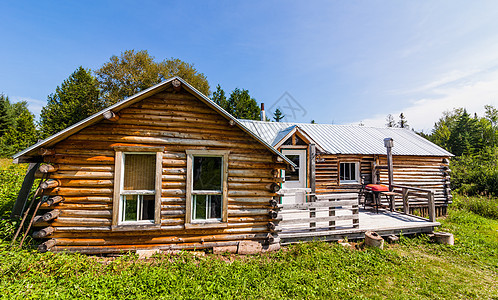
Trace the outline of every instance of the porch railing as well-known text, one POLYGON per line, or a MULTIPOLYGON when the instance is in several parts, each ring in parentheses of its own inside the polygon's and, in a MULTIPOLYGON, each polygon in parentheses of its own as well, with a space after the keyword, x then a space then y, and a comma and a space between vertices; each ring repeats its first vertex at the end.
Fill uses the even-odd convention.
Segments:
POLYGON ((435 205, 434 196, 434 191, 432 190, 402 185, 392 184, 396 192, 397 191, 401 191, 403 206, 403 211, 405 214, 409 214, 410 208, 410 200, 409 196, 412 195, 419 197, 417 198, 422 198, 427 200, 428 210, 428 217, 429 221, 434 222, 436 221, 435 205))
MULTIPOLYGON (((350 228, 359 228, 359 212, 357 194, 324 194, 320 195, 314 194, 306 194, 307 198, 314 201, 291 204, 278 204, 280 219, 277 230, 284 234, 295 234, 299 237, 299 233, 312 233, 321 232, 320 236, 328 231, 350 228)), ((301 193, 297 191, 296 195, 298 199, 301 193)), ((289 194, 284 195, 289 197, 289 194)))

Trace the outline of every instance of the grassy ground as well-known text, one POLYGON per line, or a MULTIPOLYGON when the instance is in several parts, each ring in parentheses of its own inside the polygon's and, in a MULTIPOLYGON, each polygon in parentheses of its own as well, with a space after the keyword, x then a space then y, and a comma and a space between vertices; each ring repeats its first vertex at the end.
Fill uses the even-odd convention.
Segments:
MULTIPOLYGON (((140 260, 133 254, 114 259, 109 259, 73 254, 41 254, 29 249, 11 249, 8 245, 8 237, 12 231, 7 221, 2 221, 0 231, 0 283, 0 297, 7 299, 39 298, 156 299, 196 299, 200 298, 217 299, 227 298, 242 299, 301 299, 305 298, 340 299, 498 299, 498 220, 491 217, 483 210, 473 209, 465 202, 476 202, 483 198, 467 198, 459 196, 454 200, 459 204, 450 209, 447 217, 439 220, 442 224, 441 229, 455 234, 455 246, 433 244, 424 236, 413 238, 402 238, 400 243, 389 245, 383 250, 372 249, 351 250, 334 243, 315 242, 287 247, 275 253, 251 256, 218 256, 210 254, 200 257, 187 252, 176 256, 159 255, 149 260, 140 260)), ((489 199, 492 210, 498 199, 489 199)), ((16 187, 19 183, 13 179, 11 184, 16 187)))

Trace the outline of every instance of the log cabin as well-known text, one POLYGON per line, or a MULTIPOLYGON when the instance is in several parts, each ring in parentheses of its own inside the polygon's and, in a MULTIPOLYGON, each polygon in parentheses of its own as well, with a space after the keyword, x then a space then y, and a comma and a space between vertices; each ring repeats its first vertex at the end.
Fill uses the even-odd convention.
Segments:
MULTIPOLYGON (((451 154, 408 130, 402 129, 384 129, 354 126, 306 124, 237 120, 182 79, 175 77, 115 104, 15 155, 14 162, 32 164, 17 200, 26 201, 35 169, 41 177, 39 207, 32 220, 35 231, 33 237, 46 240, 39 247, 40 251, 65 251, 92 254, 107 254, 141 250, 166 250, 224 248, 239 247, 243 243, 258 243, 268 249, 273 246, 327 235, 332 239, 345 238, 345 233, 336 222, 347 220, 352 227, 347 236, 362 237, 369 221, 359 216, 357 196, 365 183, 384 183, 392 176, 394 185, 430 189, 439 214, 443 214, 451 199, 448 162, 451 154), (280 225, 285 223, 296 224, 302 220, 282 220, 285 207, 304 207, 295 196, 281 196, 278 192, 282 189, 309 189, 315 200, 323 199, 307 206, 309 218, 303 217, 309 232, 302 234, 289 233, 280 225), (388 172, 388 156, 383 144, 385 137, 394 139, 392 171, 388 172), (316 220, 325 220, 325 231, 318 232, 316 220), (334 215, 348 208, 350 215, 334 215)), ((433 218, 423 224, 413 218, 411 225, 396 224, 396 232, 428 232, 438 225, 433 218)), ((405 214, 417 209, 423 213, 427 201, 421 199, 418 204, 416 192, 409 210, 404 206, 405 214)), ((397 206, 406 204, 408 194, 395 198, 397 206)), ((391 224, 386 218, 384 233, 393 233, 391 224)))
MULTIPOLYGON (((389 184, 388 156, 383 139, 392 139, 392 183, 396 192, 395 204, 398 209, 403 205, 401 189, 403 186, 433 191, 436 215, 445 215, 447 207, 451 202, 450 175, 449 160, 452 154, 408 129, 398 128, 375 128, 366 126, 272 122, 248 120, 238 120, 245 126, 299 166, 290 172, 283 171, 285 180, 282 188, 309 188, 312 193, 320 194, 361 192, 365 184, 372 183, 376 184, 380 183, 389 184)), ((427 194, 414 192, 411 200, 410 213, 427 215, 429 208, 425 198, 427 194)))
POLYGON ((24 150, 14 156, 14 163, 34 163, 45 178, 40 185, 41 195, 39 210, 33 220, 35 238, 49 239, 40 246, 41 251, 64 251, 97 254, 153 249, 165 250, 214 248, 238 245, 242 241, 252 241, 267 245, 278 243, 272 222, 277 218, 275 198, 282 182, 278 172, 294 164, 287 157, 245 127, 236 119, 180 78, 175 77, 143 91, 99 112, 24 150))

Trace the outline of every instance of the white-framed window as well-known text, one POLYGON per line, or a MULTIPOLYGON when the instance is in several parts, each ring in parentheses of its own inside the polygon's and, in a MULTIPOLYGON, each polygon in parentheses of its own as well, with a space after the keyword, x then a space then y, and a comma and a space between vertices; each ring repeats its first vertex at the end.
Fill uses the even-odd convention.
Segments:
POLYGON ((227 222, 227 199, 228 155, 228 151, 210 150, 187 150, 187 179, 186 202, 186 227, 209 223, 216 224, 227 222))
POLYGON ((339 179, 341 184, 354 183, 359 183, 359 163, 357 162, 340 162, 339 171, 339 179))
POLYGON ((162 172, 162 147, 116 147, 115 166, 113 205, 113 218, 112 223, 113 227, 131 225, 147 225, 160 224, 160 211, 162 172))

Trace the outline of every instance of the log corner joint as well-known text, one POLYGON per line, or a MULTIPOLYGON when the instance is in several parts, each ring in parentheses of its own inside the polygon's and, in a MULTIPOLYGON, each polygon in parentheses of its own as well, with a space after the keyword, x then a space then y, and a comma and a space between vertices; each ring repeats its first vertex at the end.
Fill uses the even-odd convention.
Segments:
POLYGON ((173 89, 178 92, 179 91, 181 90, 181 81, 177 79, 174 79, 172 82, 173 89))
POLYGON ((120 118, 118 114, 110 110, 109 110, 107 111, 106 111, 102 114, 104 118, 105 119, 109 121, 114 122, 118 120, 120 118))

